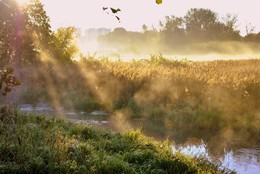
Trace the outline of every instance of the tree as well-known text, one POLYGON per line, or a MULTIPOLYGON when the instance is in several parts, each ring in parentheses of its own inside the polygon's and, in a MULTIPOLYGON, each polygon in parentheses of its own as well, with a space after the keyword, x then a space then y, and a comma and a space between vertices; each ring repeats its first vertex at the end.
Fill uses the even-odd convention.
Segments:
POLYGON ((237 21, 237 16, 235 15, 227 14, 227 16, 220 21, 218 18, 218 14, 208 9, 201 9, 203 8, 197 9, 196 8, 188 11, 186 15, 184 17, 184 21, 186 28, 186 32, 188 36, 194 40, 201 40, 205 41, 214 40, 240 40, 240 35, 236 25, 237 21))
POLYGON ((223 22, 225 26, 225 32, 224 30, 226 37, 225 35, 226 39, 233 40, 241 40, 240 31, 236 28, 238 27, 237 23, 238 21, 238 17, 237 15, 233 15, 228 13, 225 17, 222 18, 223 22))
POLYGON ((256 31, 255 30, 256 26, 254 26, 250 23, 248 23, 245 28, 246 28, 246 33, 247 35, 252 34, 256 31))
POLYGON ((14 0, 4 0, 0 1, 0 12, 1 10, 0 19, 0 64, 0 68, 2 68, 7 65, 11 66, 13 60, 15 55, 15 49, 14 45, 16 38, 16 25, 15 25, 18 9, 17 5, 14 0))
POLYGON ((46 49, 51 42, 52 33, 51 28, 49 22, 49 18, 43 8, 43 5, 37 0, 32 0, 26 6, 20 7, 17 4, 15 0, 2 0, 0 3, 0 8, 1 12, 0 19, 0 25, 2 25, 0 31, 0 44, 2 49, 0 50, 1 64, 2 68, 5 66, 16 66, 15 70, 21 63, 30 64, 39 61, 38 53, 45 48, 44 52, 49 49, 46 49))
POLYGON ((185 33, 184 22, 183 18, 179 17, 176 17, 172 15, 173 16, 166 16, 165 19, 166 19, 164 24, 162 21, 160 21, 161 33, 165 42, 166 46, 174 47, 175 48, 181 45, 185 40, 185 33))
POLYGON ((211 29, 214 28, 215 25, 217 21, 217 14, 214 12, 208 9, 204 9, 200 8, 199 9, 195 8, 191 9, 190 9, 184 17, 185 27, 186 25, 186 31, 188 35, 196 39, 201 38, 199 39, 204 38, 202 39, 208 38, 208 34, 212 33, 211 32, 211 29))
POLYGON ((125 28, 121 27, 117 28, 115 28, 113 32, 119 34, 125 34, 127 31, 125 28))
POLYGON ((244 37, 244 41, 249 42, 260 42, 260 32, 256 33, 249 33, 244 37))
POLYGON ((226 16, 222 18, 223 21, 226 27, 229 27, 227 28, 231 31, 236 31, 238 26, 237 27, 238 17, 237 15, 233 15, 229 13, 227 14, 226 15, 226 16))
POLYGON ((65 28, 59 28, 55 34, 54 32, 54 39, 53 37, 54 43, 56 56, 59 57, 60 60, 69 61, 70 61, 76 56, 79 51, 79 50, 76 43, 76 34, 75 36, 76 29, 73 27, 69 27, 65 28))
POLYGON ((50 20, 45 11, 43 7, 43 4, 38 0, 31 0, 29 4, 23 9, 25 20, 26 18, 26 25, 27 31, 31 34, 29 34, 32 38, 34 42, 34 46, 36 50, 40 52, 42 51, 46 51, 50 50, 48 49, 51 43, 52 45, 52 40, 53 34, 51 30, 50 21, 50 20))
POLYGON ((1 93, 5 95, 18 85, 21 83, 15 78, 20 76, 20 72, 21 64, 31 64, 36 62, 36 60, 39 61, 39 55, 40 51, 44 51, 49 50, 52 39, 52 34, 50 28, 49 19, 45 12, 41 3, 37 0, 31 0, 29 4, 23 7, 19 7, 15 0, 0 0, 0 12, 1 10, 0 19, 0 89, 1 93), (13 68, 4 68, 6 67, 13 67, 16 72, 14 76, 13 68), (44 48, 45 50, 41 49, 44 48))
POLYGON ((164 25, 163 22, 160 21, 161 30, 163 31, 172 32, 183 32, 184 30, 184 23, 183 18, 179 17, 175 17, 174 15, 170 16, 167 16, 165 17, 166 21, 164 25))

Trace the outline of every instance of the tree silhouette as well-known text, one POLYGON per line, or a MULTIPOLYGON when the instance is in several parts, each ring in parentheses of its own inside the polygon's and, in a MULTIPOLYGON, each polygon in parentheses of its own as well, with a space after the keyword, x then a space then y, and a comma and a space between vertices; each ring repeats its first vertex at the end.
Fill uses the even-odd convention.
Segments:
POLYGON ((202 38, 207 38, 210 33, 211 29, 214 28, 215 25, 217 21, 217 14, 214 12, 208 9, 204 9, 200 8, 199 9, 195 8, 191 9, 190 9, 184 17, 184 20, 186 27, 187 34, 193 37, 202 38))

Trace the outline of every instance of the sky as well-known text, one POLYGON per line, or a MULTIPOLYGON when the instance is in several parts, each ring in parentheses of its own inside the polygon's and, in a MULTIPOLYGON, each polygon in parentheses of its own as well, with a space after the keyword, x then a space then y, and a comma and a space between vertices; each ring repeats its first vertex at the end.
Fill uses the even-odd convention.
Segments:
POLYGON ((59 27, 74 26, 82 29, 83 30, 89 28, 110 28, 123 27, 131 31, 141 31, 143 23, 144 24, 151 28, 151 26, 158 27, 160 20, 164 20, 166 16, 174 15, 180 17, 185 15, 190 8, 207 8, 218 13, 220 19, 228 13, 238 15, 239 22, 237 23, 242 35, 245 35, 245 28, 250 22, 252 26, 256 26, 255 31, 260 32, 260 18, 259 20, 260 12, 259 8, 260 0, 164 0, 161 5, 157 5, 154 0, 40 0, 43 4, 48 16, 50 17, 53 30, 55 30, 59 27), (118 15, 121 20, 120 24, 114 16, 108 14, 101 8, 108 7, 120 8, 121 10, 118 15))

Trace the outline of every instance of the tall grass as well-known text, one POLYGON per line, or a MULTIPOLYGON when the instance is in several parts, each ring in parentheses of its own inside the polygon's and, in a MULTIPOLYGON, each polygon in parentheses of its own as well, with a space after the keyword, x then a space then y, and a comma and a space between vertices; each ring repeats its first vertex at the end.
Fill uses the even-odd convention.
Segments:
POLYGON ((111 61, 107 58, 82 57, 81 61, 65 65, 49 65, 47 71, 42 71, 38 67, 35 71, 34 67, 25 68, 23 74, 27 77, 22 80, 25 85, 20 93, 21 102, 35 103, 40 102, 48 102, 55 107, 64 107, 68 109, 84 110, 89 111, 99 109, 106 110, 111 113, 120 112, 126 113, 130 117, 145 117, 145 118, 167 120, 174 125, 174 128, 186 127, 192 129, 202 129, 215 131, 219 131, 228 127, 237 132, 239 132, 260 141, 259 115, 260 95, 260 59, 238 60, 222 60, 194 62, 187 60, 174 60, 168 59, 160 55, 152 55, 150 59, 134 60, 129 62, 117 61, 111 61))

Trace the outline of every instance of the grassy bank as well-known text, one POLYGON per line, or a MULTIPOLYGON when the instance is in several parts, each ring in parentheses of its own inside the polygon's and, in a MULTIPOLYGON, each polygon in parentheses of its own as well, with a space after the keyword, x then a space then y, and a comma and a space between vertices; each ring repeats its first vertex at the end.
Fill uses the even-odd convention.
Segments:
POLYGON ((129 131, 122 134, 103 130, 84 125, 76 125, 59 119, 49 118, 42 116, 25 115, 7 107, 1 107, 0 112, 0 173, 103 173, 157 173, 228 173, 228 171, 220 170, 218 166, 202 159, 185 156, 180 153, 172 154, 169 141, 157 142, 143 135, 140 130, 134 131, 129 131))

